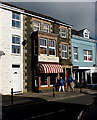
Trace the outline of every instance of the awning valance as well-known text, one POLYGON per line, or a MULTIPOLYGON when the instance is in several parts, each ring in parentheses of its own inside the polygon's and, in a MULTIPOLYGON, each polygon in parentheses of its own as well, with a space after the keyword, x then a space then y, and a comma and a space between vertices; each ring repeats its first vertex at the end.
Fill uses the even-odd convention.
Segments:
POLYGON ((57 64, 39 64, 39 67, 40 73, 63 73, 63 69, 61 65, 57 64))

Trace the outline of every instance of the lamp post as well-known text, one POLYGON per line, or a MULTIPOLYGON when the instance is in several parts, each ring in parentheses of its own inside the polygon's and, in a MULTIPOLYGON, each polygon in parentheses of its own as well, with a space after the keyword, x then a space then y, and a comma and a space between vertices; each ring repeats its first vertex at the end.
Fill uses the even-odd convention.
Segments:
POLYGON ((53 97, 55 97, 55 90, 54 89, 55 85, 53 83, 53 97))

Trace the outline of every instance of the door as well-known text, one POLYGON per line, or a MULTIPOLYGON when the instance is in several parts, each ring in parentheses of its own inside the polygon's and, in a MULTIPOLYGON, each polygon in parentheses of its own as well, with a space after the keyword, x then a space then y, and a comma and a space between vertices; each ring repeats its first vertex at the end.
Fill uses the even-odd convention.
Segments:
POLYGON ((11 84, 11 88, 13 88, 14 93, 16 91, 20 91, 20 68, 12 68, 12 77, 11 84))

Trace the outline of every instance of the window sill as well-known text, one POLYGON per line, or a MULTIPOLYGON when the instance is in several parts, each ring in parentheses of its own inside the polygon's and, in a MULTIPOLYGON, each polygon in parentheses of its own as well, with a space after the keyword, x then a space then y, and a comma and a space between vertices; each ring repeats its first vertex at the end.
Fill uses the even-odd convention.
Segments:
POLYGON ((40 54, 40 56, 47 56, 47 54, 40 54))
POLYGON ((41 85, 41 87, 48 87, 48 85, 41 85))
POLYGON ((74 60, 74 62, 80 62, 78 60, 74 60))
POLYGON ((86 62, 94 62, 92 61, 83 61, 86 62))
POLYGON ((67 58, 60 57, 62 58, 60 59, 66 59, 67 61, 67 58))
POLYGON ((15 27, 13 26, 10 28, 15 29, 21 30, 21 27, 15 27))
POLYGON ((21 56, 21 54, 11 53, 11 55, 17 56, 21 56))
POLYGON ((56 55, 50 55, 48 56, 56 57, 56 55))
POLYGON ((65 38, 66 39, 68 37, 60 36, 61 38, 65 38))

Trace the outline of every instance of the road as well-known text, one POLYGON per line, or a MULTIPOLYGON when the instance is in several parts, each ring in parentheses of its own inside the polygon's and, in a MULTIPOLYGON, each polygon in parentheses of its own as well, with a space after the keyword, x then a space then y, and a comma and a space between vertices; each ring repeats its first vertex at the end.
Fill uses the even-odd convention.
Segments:
POLYGON ((40 101, 42 102, 36 102, 35 104, 31 103, 27 103, 18 105, 15 105, 3 107, 3 114, 4 116, 2 120, 54 120, 62 118, 62 119, 64 118, 65 120, 67 119, 71 119, 76 120, 77 118, 77 117, 82 110, 87 106, 93 102, 92 96, 90 95, 85 95, 83 96, 77 97, 65 99, 63 99, 55 101, 48 101, 50 102, 42 100, 40 101))

